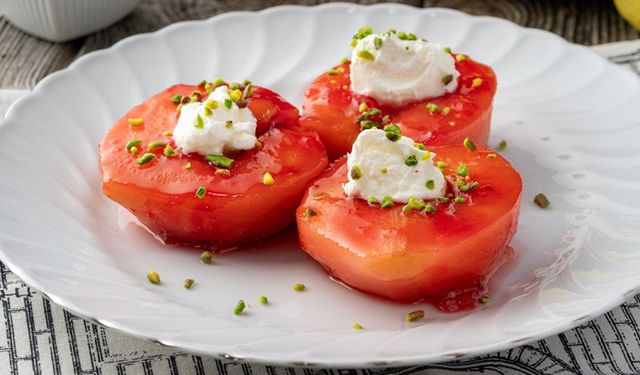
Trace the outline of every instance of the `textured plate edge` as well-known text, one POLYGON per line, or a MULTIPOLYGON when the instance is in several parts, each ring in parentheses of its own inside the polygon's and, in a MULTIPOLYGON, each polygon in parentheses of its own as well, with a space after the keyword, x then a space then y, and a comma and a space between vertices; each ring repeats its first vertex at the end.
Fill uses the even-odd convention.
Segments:
MULTIPOLYGON (((613 295, 608 301, 576 318, 566 317, 561 322, 533 335, 529 334, 474 348, 466 352, 458 350, 444 351, 416 356, 396 357, 392 360, 364 361, 345 360, 315 361, 284 359, 275 359, 265 356, 248 356, 242 353, 203 350, 186 343, 160 338, 115 322, 94 317, 94 313, 89 312, 77 304, 69 302, 50 291, 11 260, 11 256, 0 242, 0 259, 8 268, 28 285, 42 294, 47 298, 67 310, 87 320, 116 330, 128 335, 154 342, 163 346, 228 361, 247 362, 258 364, 291 367, 363 368, 377 368, 415 365, 456 360, 503 350, 537 341, 572 328, 585 322, 585 318, 593 319, 620 305, 630 290, 613 295)), ((539 33, 559 40, 571 47, 583 49, 599 59, 606 61, 610 68, 619 69, 626 72, 624 68, 612 64, 605 58, 592 51, 588 47, 570 43, 563 38, 548 31, 520 26, 511 21, 491 16, 472 16, 457 10, 446 8, 419 8, 403 4, 385 4, 365 5, 340 2, 312 6, 294 5, 285 5, 268 8, 258 11, 243 11, 229 12, 206 19, 177 22, 152 32, 143 33, 124 38, 110 47, 89 53, 79 58, 67 67, 44 78, 29 93, 12 104, 7 111, 5 118, 0 124, 0 132, 11 122, 17 121, 16 109, 28 101, 31 96, 88 61, 109 53, 113 50, 123 48, 128 44, 151 38, 158 34, 168 33, 176 29, 188 27, 193 24, 202 24, 244 15, 261 14, 266 15, 291 9, 313 9, 342 8, 346 10, 367 8, 408 9, 422 13, 437 12, 449 13, 464 17, 509 23, 513 26, 531 33, 539 33)), ((640 289, 640 279, 636 285, 631 290, 640 289)))

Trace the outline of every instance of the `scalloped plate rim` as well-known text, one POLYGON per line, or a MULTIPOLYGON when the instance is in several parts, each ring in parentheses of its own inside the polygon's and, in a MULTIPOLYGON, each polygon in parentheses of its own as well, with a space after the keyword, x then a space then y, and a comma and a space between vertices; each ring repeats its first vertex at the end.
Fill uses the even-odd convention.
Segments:
MULTIPOLYGON (((148 340, 167 347, 179 349, 220 359, 283 366, 306 366, 313 367, 342 368, 406 366, 453 360, 503 350, 533 342, 570 329, 584 322, 584 319, 592 319, 623 303, 628 294, 637 292, 640 288, 640 277, 636 277, 636 286, 621 293, 611 294, 606 302, 576 318, 565 318, 534 335, 524 335, 474 348, 466 352, 453 350, 414 356, 396 357, 392 360, 370 361, 338 360, 301 361, 249 355, 242 353, 202 350, 198 346, 172 339, 165 339, 124 324, 99 318, 96 314, 59 296, 27 272, 18 263, 14 261, 10 251, 0 241, 0 258, 7 267, 28 285, 41 293, 48 299, 81 317, 132 336, 148 340)), ((103 54, 108 54, 133 42, 151 38, 174 30, 240 16, 266 14, 293 9, 354 8, 400 8, 409 9, 423 13, 439 12, 450 13, 465 17, 509 24, 514 27, 556 39, 574 48, 580 48, 609 64, 609 68, 616 68, 636 78, 633 73, 611 63, 605 58, 584 46, 571 43, 549 31, 521 26, 509 20, 488 16, 474 16, 454 9, 437 7, 429 8, 419 8, 404 4, 387 3, 367 5, 338 2, 311 6, 297 5, 282 5, 255 11, 232 11, 201 20, 187 20, 168 25, 157 30, 138 34, 127 37, 107 48, 91 52, 73 61, 70 65, 43 78, 29 93, 11 104, 0 124, 0 131, 6 131, 6 127, 17 117, 18 109, 50 84, 54 84, 88 61, 101 58, 103 54)))

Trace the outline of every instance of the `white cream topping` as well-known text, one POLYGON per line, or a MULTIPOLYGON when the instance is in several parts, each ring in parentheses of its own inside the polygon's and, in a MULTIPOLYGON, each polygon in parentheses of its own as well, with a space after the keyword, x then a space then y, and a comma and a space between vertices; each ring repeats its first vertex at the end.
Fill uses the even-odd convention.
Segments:
POLYGON ((380 202, 388 195, 395 202, 407 203, 410 197, 421 199, 433 199, 444 196, 446 188, 445 177, 441 171, 433 162, 434 153, 418 148, 413 140, 405 136, 395 141, 388 139, 386 131, 378 129, 370 129, 360 132, 347 158, 348 174, 348 182, 342 186, 347 196, 365 199, 374 198, 380 202), (414 156, 416 161, 415 165, 406 165, 412 163, 414 156))
POLYGON ((178 147, 185 153, 190 153, 222 155, 226 153, 254 148, 256 144, 256 119, 248 108, 241 108, 231 100, 227 86, 220 86, 213 91, 204 102, 194 102, 183 105, 178 122, 173 132, 173 137, 178 147), (209 101, 217 103, 206 108, 209 101), (224 102, 232 104, 227 107, 224 102))
POLYGON ((442 45, 417 38, 416 40, 402 40, 398 38, 398 34, 389 32, 369 35, 359 40, 353 50, 350 68, 351 90, 356 93, 374 98, 381 104, 391 104, 398 105, 413 101, 441 96, 455 91, 457 87, 457 79, 460 74, 455 68, 455 59, 445 51, 442 45))

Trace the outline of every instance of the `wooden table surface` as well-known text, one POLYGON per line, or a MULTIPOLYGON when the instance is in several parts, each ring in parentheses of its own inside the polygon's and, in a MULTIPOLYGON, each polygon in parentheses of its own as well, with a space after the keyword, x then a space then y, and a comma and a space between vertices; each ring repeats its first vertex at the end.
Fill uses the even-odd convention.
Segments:
MULTIPOLYGON (((8 23, 6 19, 0 17, 0 88, 31 88, 42 78, 52 72, 65 67, 82 54, 109 46, 127 36, 138 33, 152 31, 178 21, 207 18, 220 13, 238 10, 256 10, 280 4, 299 4, 310 5, 326 2, 319 0, 284 1, 270 0, 262 1, 246 0, 143 0, 139 7, 130 15, 109 28, 70 42, 59 44, 47 42, 25 34, 8 23)), ((398 2, 425 7, 437 6, 455 8, 474 15, 489 15, 508 19, 521 25, 549 30, 573 42, 588 45, 640 38, 640 34, 622 19, 615 10, 612 1, 605 0, 404 0, 398 2)), ((380 1, 355 1, 368 4, 380 1)))

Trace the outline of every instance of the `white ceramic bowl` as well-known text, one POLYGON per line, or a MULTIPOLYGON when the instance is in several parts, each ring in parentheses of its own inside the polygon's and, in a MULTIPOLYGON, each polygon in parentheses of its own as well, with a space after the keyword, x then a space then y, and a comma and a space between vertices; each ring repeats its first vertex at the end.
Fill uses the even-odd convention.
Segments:
POLYGON ((110 25, 125 16, 137 6, 140 0, 5 0, 0 10, 13 25, 31 34, 50 41, 59 42, 67 41, 98 30, 110 25))

